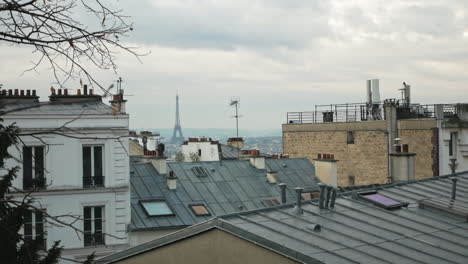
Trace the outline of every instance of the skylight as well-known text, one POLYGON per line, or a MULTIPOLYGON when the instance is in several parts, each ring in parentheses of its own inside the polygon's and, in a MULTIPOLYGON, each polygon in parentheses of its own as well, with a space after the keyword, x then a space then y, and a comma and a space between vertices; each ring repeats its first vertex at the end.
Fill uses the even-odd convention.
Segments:
POLYGON ((408 205, 408 203, 404 203, 385 196, 381 194, 377 193, 377 191, 361 193, 360 192, 359 197, 363 198, 363 199, 383 208, 390 210, 391 209, 395 209, 403 207, 408 205))
POLYGON ((194 173, 197 177, 207 177, 208 175, 208 173, 205 168, 204 168, 200 166, 195 166, 191 168, 194 173))
POLYGON ((167 201, 161 200, 154 200, 150 201, 140 201, 140 203, 145 210, 148 216, 163 216, 174 215, 173 211, 171 209, 166 202, 167 201))
POLYGON ((198 205, 190 205, 190 209, 191 208, 193 213, 197 216, 206 216, 211 215, 207 208, 204 205, 200 204, 198 205))

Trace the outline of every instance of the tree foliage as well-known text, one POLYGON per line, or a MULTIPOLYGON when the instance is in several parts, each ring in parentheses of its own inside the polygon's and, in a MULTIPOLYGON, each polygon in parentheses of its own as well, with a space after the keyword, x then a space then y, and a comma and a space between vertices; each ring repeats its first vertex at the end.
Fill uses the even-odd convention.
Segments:
POLYGON ((36 69, 40 64, 45 63, 49 65, 53 71, 56 81, 62 86, 68 79, 84 75, 91 84, 97 84, 101 89, 102 87, 91 74, 88 66, 93 65, 100 69, 117 69, 115 54, 121 49, 139 57, 134 48, 126 46, 121 42, 121 38, 125 37, 127 33, 133 30, 133 25, 127 21, 128 17, 122 14, 122 10, 115 10, 109 7, 111 2, 104 3, 100 0, 0 0, 0 42, 10 43, 14 45, 32 48, 34 52, 40 55, 38 60, 33 63, 32 69, 36 69))
POLYGON ((26 240, 20 231, 23 227, 25 223, 25 214, 28 212, 37 213, 38 209, 33 205, 34 201, 29 195, 25 195, 21 200, 16 199, 8 192, 12 186, 12 182, 16 177, 19 167, 17 166, 10 168, 6 167, 6 161, 12 158, 8 151, 8 147, 18 144, 18 137, 19 129, 13 125, 5 126, 0 122, 0 223, 0 259, 2 263, 36 263, 40 264, 53 263, 57 263, 63 248, 60 246, 57 240, 50 249, 44 251, 42 248, 42 239, 35 239, 31 241, 26 240))

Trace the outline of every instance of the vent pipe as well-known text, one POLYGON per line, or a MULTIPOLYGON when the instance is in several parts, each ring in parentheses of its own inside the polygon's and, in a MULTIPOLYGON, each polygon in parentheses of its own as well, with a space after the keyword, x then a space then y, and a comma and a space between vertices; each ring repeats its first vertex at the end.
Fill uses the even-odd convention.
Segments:
POLYGON ((320 191, 319 202, 319 208, 322 209, 324 208, 324 203, 326 192, 326 185, 321 183, 318 183, 320 191))
POLYGON ((331 192, 333 188, 333 186, 329 185, 327 185, 326 188, 327 192, 326 190, 325 206, 325 208, 327 208, 329 207, 329 204, 331 196, 331 192))
POLYGON ((299 187, 294 188, 294 189, 296 192, 296 205, 293 209, 293 213, 297 215, 299 215, 303 214, 303 210, 301 206, 302 194, 303 188, 299 187))
POLYGON ((173 171, 170 171, 166 181, 167 185, 169 190, 176 190, 177 186, 177 178, 174 173, 173 171))
POLYGON ((335 207, 335 203, 337 195, 337 190, 336 188, 332 188, 332 191, 330 204, 330 208, 334 208, 335 207))
POLYGON ((287 184, 283 183, 280 183, 279 185, 281 193, 281 203, 284 204, 286 203, 286 192, 287 184))
POLYGON ((451 199, 454 200, 455 200, 456 196, 457 181, 458 179, 454 177, 449 178, 452 180, 452 188, 451 199))

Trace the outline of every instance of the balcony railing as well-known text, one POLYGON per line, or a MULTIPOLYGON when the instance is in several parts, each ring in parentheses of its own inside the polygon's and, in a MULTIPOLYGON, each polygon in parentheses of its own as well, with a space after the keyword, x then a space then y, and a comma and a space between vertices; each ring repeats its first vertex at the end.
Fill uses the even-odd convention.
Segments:
POLYGON ((105 177, 103 176, 96 176, 92 177, 83 177, 83 187, 86 188, 100 187, 104 187, 105 177))
POLYGON ((23 189, 26 190, 41 190, 46 189, 47 185, 46 184, 46 178, 44 177, 41 177, 37 178, 33 178, 27 179, 23 178, 23 189))
POLYGON ((102 233, 95 233, 85 232, 84 235, 84 246, 92 246, 101 245, 105 245, 105 235, 102 233))

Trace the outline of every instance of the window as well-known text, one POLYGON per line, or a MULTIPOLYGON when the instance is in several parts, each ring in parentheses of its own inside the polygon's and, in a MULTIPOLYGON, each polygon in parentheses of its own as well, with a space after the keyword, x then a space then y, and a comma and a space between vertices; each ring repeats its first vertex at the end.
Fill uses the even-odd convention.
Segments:
POLYGON ((30 189, 42 189, 46 187, 45 173, 44 164, 44 146, 35 146, 33 147, 23 147, 23 189, 27 190, 30 189))
POLYGON ((103 233, 104 215, 104 206, 88 206, 84 208, 83 216, 84 222, 84 246, 105 245, 104 232, 103 233))
POLYGON ((198 156, 202 157, 201 156, 202 154, 202 150, 200 149, 198 149, 198 156))
POLYGON ((347 134, 347 144, 354 144, 354 131, 348 131, 347 134))
POLYGON ((367 192, 359 193, 359 197, 380 207, 384 208, 388 210, 397 209, 408 205, 408 203, 404 203, 385 196, 380 194, 379 195, 377 191, 370 191, 372 192, 367 192))
POLYGON ((173 211, 172 210, 166 202, 167 201, 161 200, 149 200, 147 201, 140 201, 140 203, 145 210, 146 214, 149 216, 163 216, 174 215, 173 211))
POLYGON ((198 166, 194 166, 193 168, 192 166, 192 170, 197 177, 207 177, 208 175, 208 173, 204 167, 198 166))
POLYGON ((207 216, 211 215, 210 213, 205 206, 206 205, 200 204, 196 204, 198 205, 190 205, 190 207, 193 213, 197 216, 207 216))
POLYGON ((83 188, 96 187, 104 187, 103 162, 103 146, 83 146, 82 150, 83 162, 83 188))
POLYGON ((41 249, 46 249, 46 240, 44 228, 44 221, 43 212, 37 211, 34 213, 30 211, 26 211, 24 217, 25 222, 24 227, 24 238, 25 242, 34 242, 38 244, 41 249))
POLYGON ((265 199, 262 201, 265 206, 270 207, 280 205, 280 202, 276 199, 265 199))

